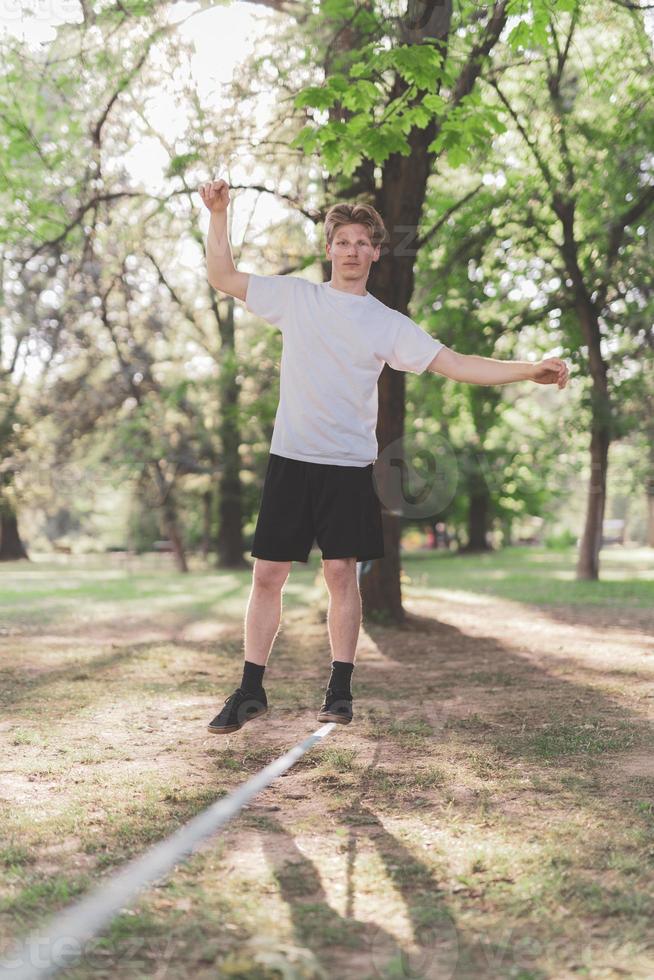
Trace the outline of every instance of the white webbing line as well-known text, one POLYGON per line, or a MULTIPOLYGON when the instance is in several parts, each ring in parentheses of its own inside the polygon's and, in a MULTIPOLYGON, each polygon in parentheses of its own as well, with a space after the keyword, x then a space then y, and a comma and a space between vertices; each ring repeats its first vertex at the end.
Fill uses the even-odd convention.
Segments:
POLYGON ((334 729, 336 723, 327 723, 263 769, 227 796, 218 800, 193 818, 171 835, 126 865, 114 875, 78 902, 54 917, 43 931, 33 933, 12 952, 0 957, 0 980, 38 980, 52 975, 79 957, 83 952, 83 944, 94 936, 147 885, 164 876, 179 862, 189 856, 195 847, 223 826, 253 797, 289 768, 306 752, 334 729))

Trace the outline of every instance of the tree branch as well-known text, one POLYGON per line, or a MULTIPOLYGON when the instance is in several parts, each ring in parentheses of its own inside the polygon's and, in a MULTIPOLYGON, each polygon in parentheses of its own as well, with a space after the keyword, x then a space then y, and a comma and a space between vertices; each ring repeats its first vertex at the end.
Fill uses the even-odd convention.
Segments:
POLYGON ((522 137, 524 142, 532 154, 551 194, 555 193, 556 187, 549 168, 541 154, 536 143, 532 141, 518 117, 517 113, 513 108, 501 90, 498 83, 493 79, 489 77, 488 82, 496 92, 515 124, 522 137))
POLYGON ((438 232, 454 213, 467 203, 483 186, 483 181, 472 190, 465 195, 445 212, 432 227, 430 230, 416 240, 414 248, 419 249, 438 232))

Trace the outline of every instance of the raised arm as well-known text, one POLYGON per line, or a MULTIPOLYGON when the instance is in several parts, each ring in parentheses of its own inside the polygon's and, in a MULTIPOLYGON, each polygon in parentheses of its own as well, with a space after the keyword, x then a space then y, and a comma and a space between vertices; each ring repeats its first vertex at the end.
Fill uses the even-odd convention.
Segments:
POLYGON ((246 297, 249 279, 249 274, 240 272, 235 268, 231 251, 227 227, 227 208, 230 202, 229 187, 225 180, 221 179, 200 185, 199 192, 203 202, 210 212, 210 221, 206 247, 207 269, 207 277, 211 286, 222 292, 244 301, 246 297))
POLYGON ((547 358, 539 362, 513 361, 506 361, 474 355, 463 355, 444 346, 436 355, 428 367, 428 371, 439 374, 457 381, 483 385, 497 385, 526 380, 541 384, 557 384, 560 390, 566 386, 569 374, 566 362, 558 357, 547 358))

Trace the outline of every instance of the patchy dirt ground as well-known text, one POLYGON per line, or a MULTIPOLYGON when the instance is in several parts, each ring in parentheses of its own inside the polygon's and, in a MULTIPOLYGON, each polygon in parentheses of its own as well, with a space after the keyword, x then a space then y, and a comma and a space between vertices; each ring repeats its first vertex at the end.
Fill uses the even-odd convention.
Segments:
MULTIPOLYGON (((437 978, 650 977, 654 975, 654 795, 654 612, 586 607, 536 607, 467 592, 439 590, 438 598, 407 597, 408 622, 403 629, 369 625, 361 634, 353 679, 355 722, 335 732, 253 801, 233 823, 166 881, 143 895, 65 975, 72 978, 138 977, 437 978)), ((146 612, 104 621, 9 627, 3 637, 0 799, 2 821, 0 909, 2 948, 109 873, 317 728, 316 715, 329 672, 329 644, 322 605, 286 611, 266 675, 270 714, 229 737, 211 736, 205 726, 240 677, 242 623, 237 620, 151 618, 146 612)))

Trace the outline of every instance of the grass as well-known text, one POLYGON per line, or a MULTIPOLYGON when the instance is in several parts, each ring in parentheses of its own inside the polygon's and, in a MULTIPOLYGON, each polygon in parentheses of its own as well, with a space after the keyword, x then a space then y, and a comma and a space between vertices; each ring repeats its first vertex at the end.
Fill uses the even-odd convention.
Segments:
MULTIPOLYGON (((615 636, 654 605, 654 564, 642 553, 603 551, 601 583, 576 583, 573 552, 510 548, 501 554, 457 557, 436 553, 404 555, 405 596, 434 598, 449 620, 415 632, 377 624, 367 630, 382 659, 373 665, 364 659, 356 677, 356 723, 315 747, 224 830, 165 881, 147 890, 86 948, 82 960, 65 972, 70 980, 150 976, 321 979, 334 975, 374 980, 426 975, 429 963, 441 963, 439 976, 472 977, 654 976, 650 936, 654 889, 652 733, 648 714, 654 677, 643 647, 619 663, 568 650, 561 666, 533 636, 531 662, 513 651, 515 631, 533 625, 531 606, 562 605, 584 630, 602 603, 615 611, 615 636), (516 602, 515 618, 498 638, 484 621, 489 594, 516 602), (472 638, 450 599, 454 594, 489 637, 472 638)), ((311 732, 330 654, 325 625, 314 615, 325 594, 316 578, 320 563, 314 553, 308 567, 295 565, 284 594, 284 610, 307 611, 304 620, 279 632, 267 690, 276 707, 268 727, 252 725, 226 740, 207 735, 205 726, 242 657, 241 622, 251 583, 249 572, 221 573, 192 563, 188 577, 144 559, 130 569, 94 561, 16 563, 0 570, 0 615, 7 624, 1 670, 3 783, 0 807, 0 943, 41 923, 118 866, 169 834, 311 732), (181 639, 181 630, 202 621, 221 628, 207 640, 181 639), (163 639, 131 638, 141 628, 169 631, 163 639)))
POLYGON ((637 608, 651 609, 654 604, 654 569, 649 549, 613 549, 606 547, 600 552, 600 581, 577 581, 575 572, 576 550, 555 551, 541 548, 510 547, 498 552, 459 556, 453 553, 433 551, 415 552, 405 556, 402 564, 406 574, 405 594, 417 596, 433 590, 473 592, 536 605, 561 604, 567 606, 581 605, 614 607, 618 610, 637 608))

